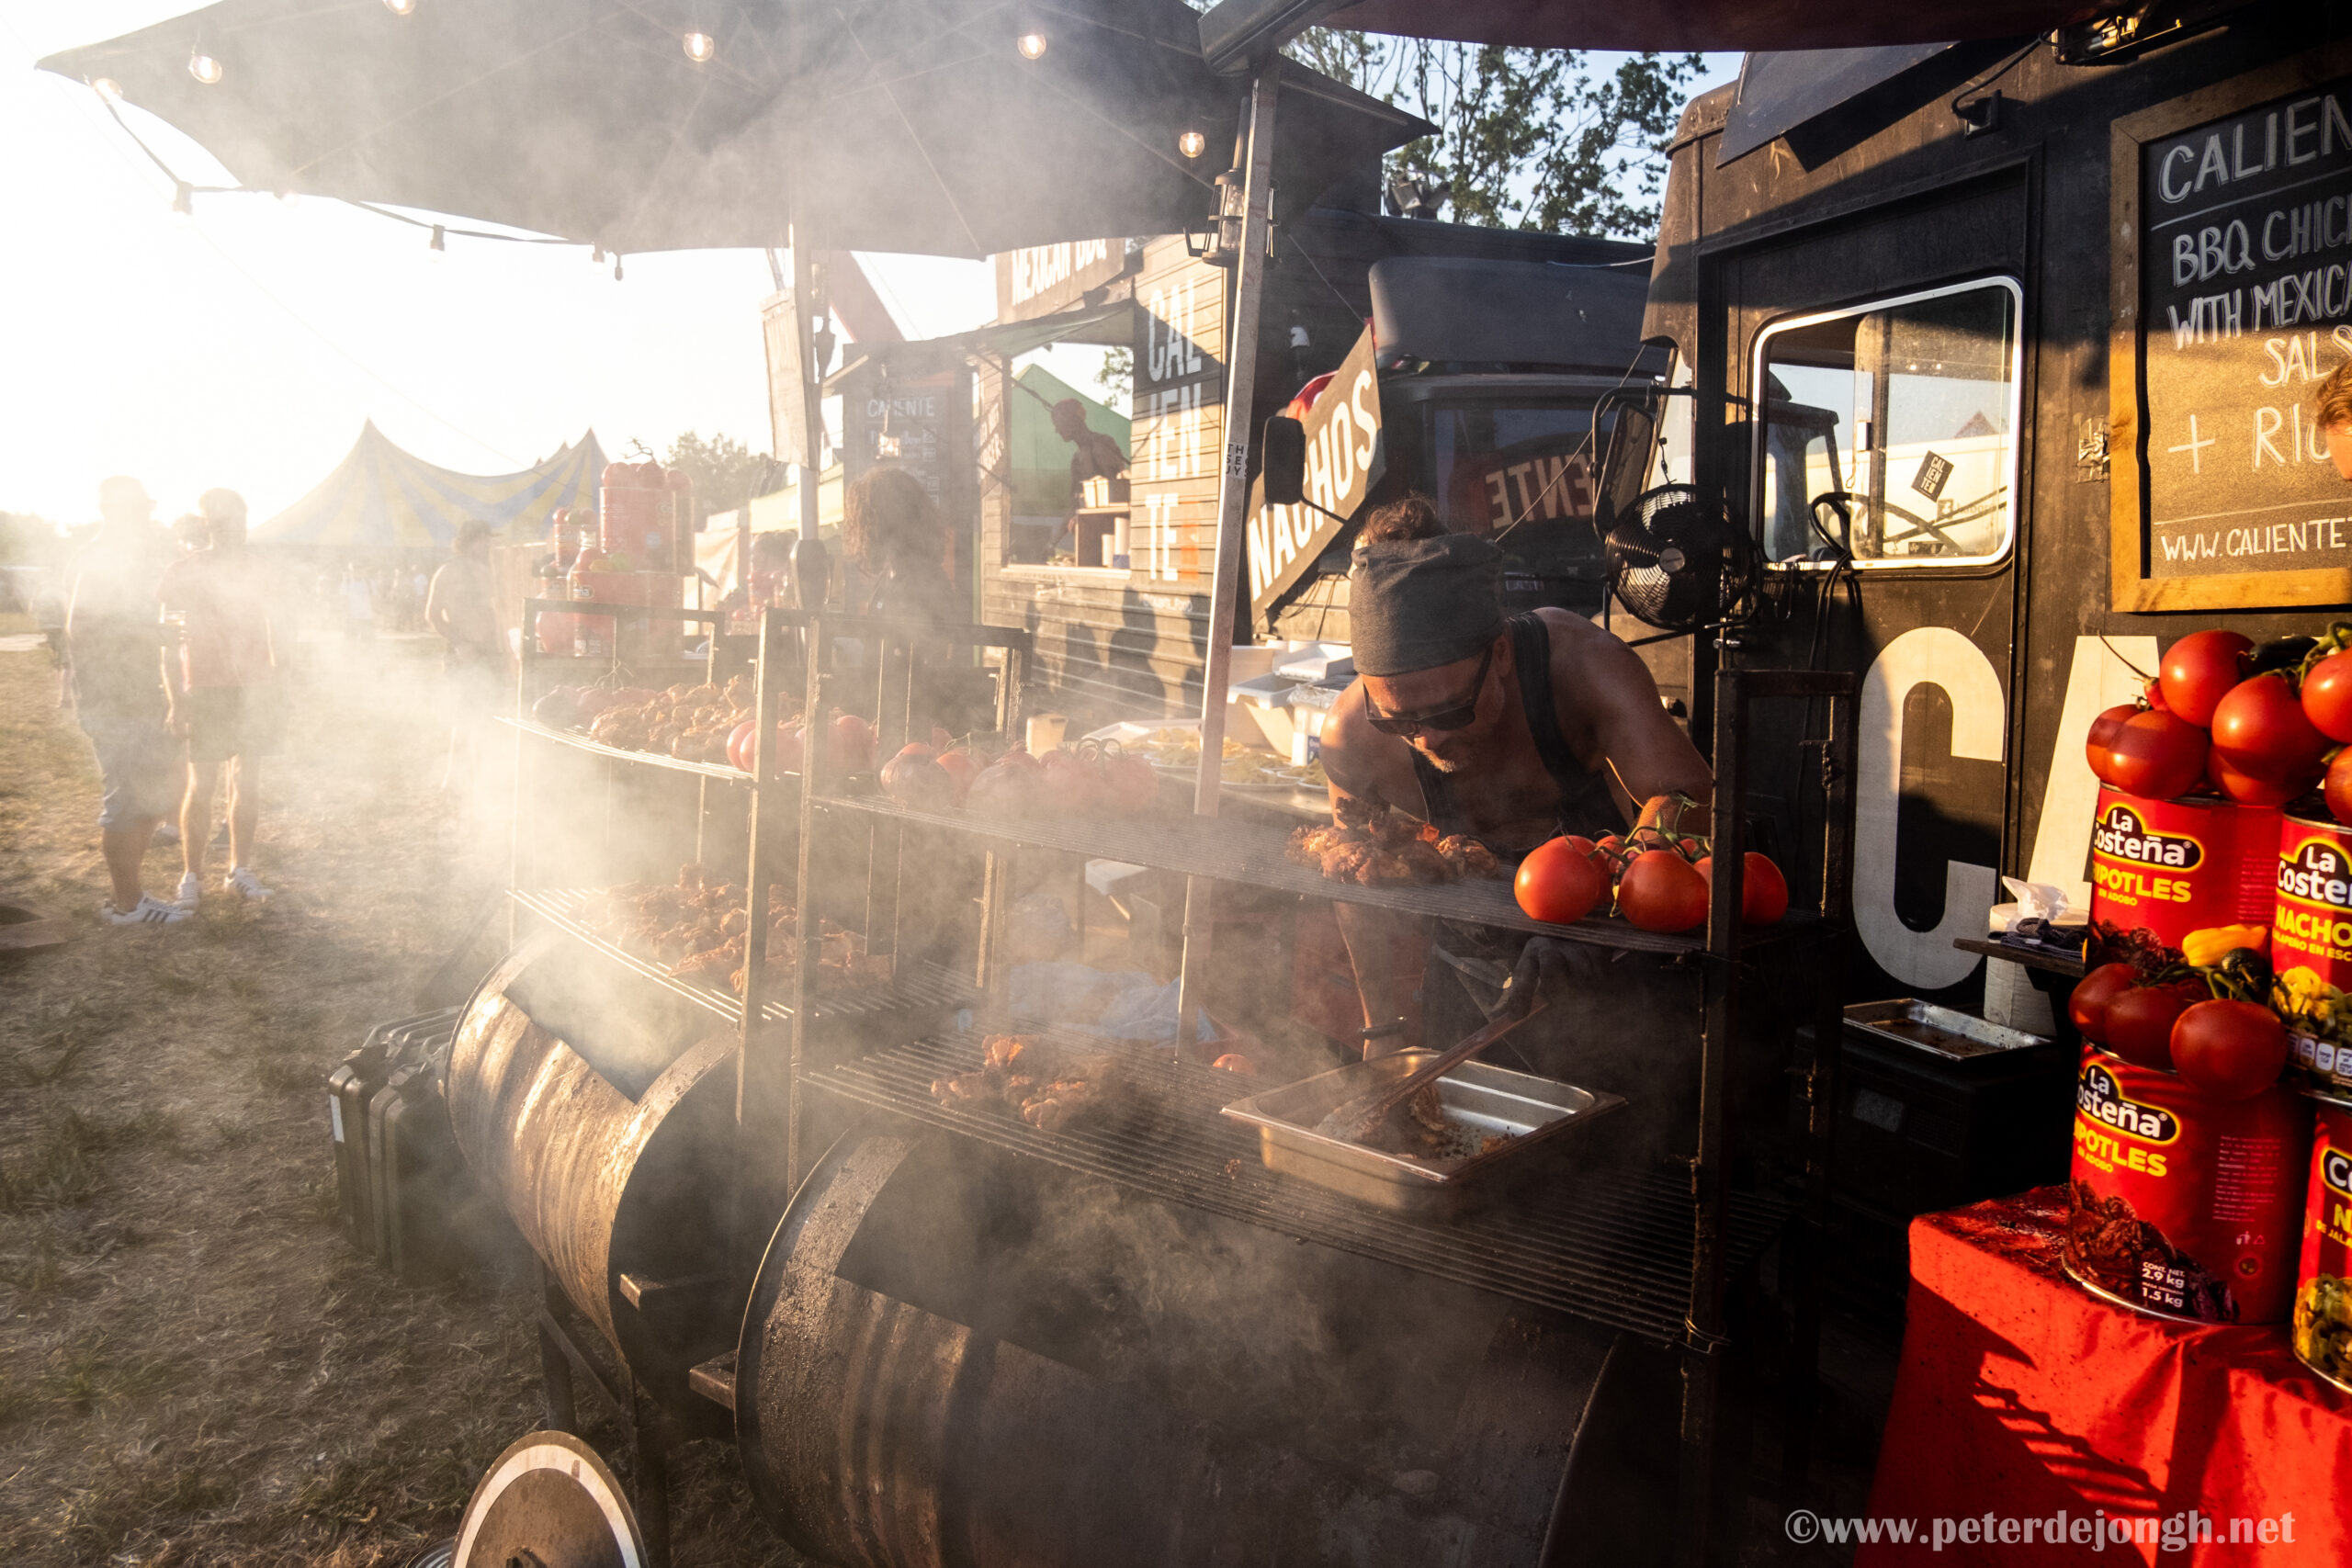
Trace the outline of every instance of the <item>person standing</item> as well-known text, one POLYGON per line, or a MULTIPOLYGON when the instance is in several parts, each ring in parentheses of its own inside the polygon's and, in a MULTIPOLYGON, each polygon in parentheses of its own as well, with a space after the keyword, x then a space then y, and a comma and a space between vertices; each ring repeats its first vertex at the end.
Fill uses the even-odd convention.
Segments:
POLYGON ((356 561, 347 566, 340 589, 343 601, 345 640, 365 641, 372 638, 374 612, 372 589, 368 577, 356 561))
POLYGON ((161 820, 176 803, 178 773, 166 727, 167 702, 156 659, 161 637, 153 610, 167 541, 153 520, 153 503, 136 479, 116 476, 100 486, 101 524, 77 563, 63 629, 70 667, 70 686, 80 727, 90 739, 101 772, 100 842, 113 897, 98 911, 112 925, 167 925, 186 920, 187 911, 148 896, 141 887, 141 866, 161 820))
POLYGON ((484 716, 492 710, 506 682, 505 649, 496 618, 488 551, 492 531, 488 524, 474 518, 458 527, 451 558, 435 571, 427 589, 424 617, 427 627, 445 642, 445 670, 452 712, 450 747, 441 787, 446 791, 458 775, 459 765, 473 755, 475 736, 484 716))
POLYGON ((209 548, 180 558, 165 572, 156 593, 166 616, 180 620, 178 658, 167 648, 162 663, 168 697, 167 726, 186 740, 187 783, 180 815, 184 872, 178 889, 178 904, 191 909, 198 899, 215 777, 226 772, 231 866, 222 888, 248 899, 265 899, 272 895, 249 868, 256 835, 260 758, 276 753, 282 725, 277 655, 264 575, 246 547, 246 505, 235 492, 218 488, 203 494, 198 503, 211 528, 209 548))

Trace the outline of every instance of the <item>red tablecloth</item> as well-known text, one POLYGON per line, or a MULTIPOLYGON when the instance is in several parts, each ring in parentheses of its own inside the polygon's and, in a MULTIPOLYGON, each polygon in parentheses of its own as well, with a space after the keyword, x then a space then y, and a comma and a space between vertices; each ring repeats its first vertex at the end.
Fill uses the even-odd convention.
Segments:
POLYGON ((1903 1357, 1869 1504, 1871 1519, 1916 1520, 1923 1539, 1934 1519, 2042 1519, 2030 1546, 2018 1528, 2009 1542, 1860 1546, 1857 1566, 1919 1562, 2024 1565, 2091 1563, 2352 1564, 2352 1397, 2312 1374, 2292 1356, 2285 1326, 2198 1326, 2142 1315, 2092 1298, 2060 1270, 2056 1250, 2066 1211, 2065 1188, 2055 1187, 1915 1220, 1910 1231, 1912 1279, 1903 1357), (2042 1545, 2051 1517, 2084 1517, 2184 1516, 2191 1509, 2214 1521, 2214 1542, 2186 1554, 2150 1544, 2042 1545), (2293 1542, 2230 1544, 2233 1518, 2276 1519, 2291 1513, 2293 1542))

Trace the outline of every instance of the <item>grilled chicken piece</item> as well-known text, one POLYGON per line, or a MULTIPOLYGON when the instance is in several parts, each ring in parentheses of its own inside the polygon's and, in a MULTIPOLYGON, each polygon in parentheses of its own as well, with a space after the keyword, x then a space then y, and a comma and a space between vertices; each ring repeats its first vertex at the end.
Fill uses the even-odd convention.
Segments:
POLYGON ((1456 834, 1442 838, 1435 844, 1436 852, 1464 879, 1495 879, 1504 877, 1507 874, 1498 857, 1480 840, 1468 835, 1456 834))

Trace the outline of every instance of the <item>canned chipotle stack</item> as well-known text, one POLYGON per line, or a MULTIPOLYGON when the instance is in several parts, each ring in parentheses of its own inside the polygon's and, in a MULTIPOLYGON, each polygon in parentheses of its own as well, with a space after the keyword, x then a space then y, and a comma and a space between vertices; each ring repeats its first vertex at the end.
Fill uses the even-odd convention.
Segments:
POLYGON ((2338 840, 2318 812, 2352 820, 2352 766, 2330 742, 2352 738, 2352 623, 2340 623, 2324 638, 2293 638, 2258 648, 2234 632, 2198 631, 2174 644, 2143 700, 2100 714, 2088 737, 2088 761, 2103 783, 2093 845, 2095 966, 2077 987, 2069 1011, 2087 1043, 2077 1084, 2070 1219, 2061 1261, 2090 1291, 2138 1310, 2191 1321, 2259 1324, 2310 1319, 2314 1341, 2343 1345, 2342 1247, 2314 1267, 2304 1200, 2322 1187, 2310 1161, 2312 1107, 2280 1078, 2290 1061, 2289 1020, 2306 1039, 2326 1038, 2351 973, 2352 917, 2352 877, 2329 874, 2352 863, 2352 840, 2338 840), (2290 888, 2307 898, 2344 893, 2345 919, 2282 913, 2290 888), (2329 945, 2347 955, 2343 972, 2321 964, 2329 945))

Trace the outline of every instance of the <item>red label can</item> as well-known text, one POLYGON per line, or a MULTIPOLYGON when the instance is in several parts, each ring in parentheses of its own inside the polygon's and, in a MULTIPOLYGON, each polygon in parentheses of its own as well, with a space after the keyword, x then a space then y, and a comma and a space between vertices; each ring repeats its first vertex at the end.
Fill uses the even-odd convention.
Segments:
POLYGON ((2210 1100, 2172 1073, 2143 1067, 2086 1046, 2079 1069, 2071 1175, 2071 1212, 2060 1259, 2069 1273, 2097 1294, 2153 1314, 2202 1322, 2275 1323, 2289 1317, 2310 1128, 2307 1101, 2280 1085, 2233 1103, 2210 1100))
POLYGON ((2273 1006, 2288 1025, 2293 1062, 2304 1074, 2325 1089, 2352 1089, 2352 830, 2331 821, 2290 817, 2284 820, 2276 866, 2272 927, 2273 1006))
POLYGON ((2199 797, 2157 802, 2102 785, 2092 836, 2092 918, 2105 936, 2144 931, 2162 947, 2177 950, 2188 933, 2211 927, 2267 921, 2273 911, 2272 866, 2281 812, 2199 797))
POLYGON ((2347 1390, 2352 1390, 2352 1099, 2316 1094, 2317 1110, 2291 1332, 2294 1353, 2318 1374, 2347 1390))

